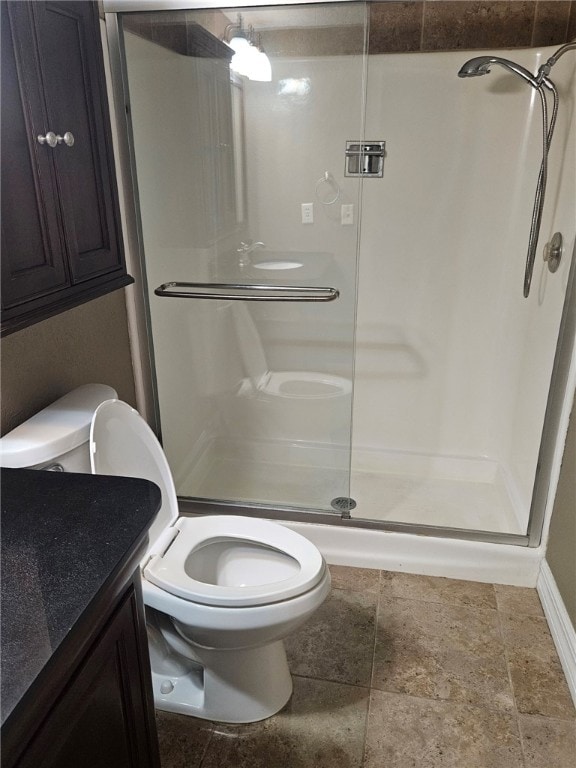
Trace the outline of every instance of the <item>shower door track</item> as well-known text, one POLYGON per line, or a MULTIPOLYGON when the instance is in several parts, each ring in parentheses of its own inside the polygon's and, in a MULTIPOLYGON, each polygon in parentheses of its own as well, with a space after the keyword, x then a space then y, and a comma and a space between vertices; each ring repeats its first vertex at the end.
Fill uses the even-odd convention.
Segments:
POLYGON ((530 540, 528 535, 482 531, 473 529, 453 528, 421 524, 415 524, 357 518, 343 518, 339 514, 321 510, 308 510, 296 507, 284 506, 270 506, 263 504, 213 500, 191 497, 178 497, 180 515, 192 517, 210 514, 220 514, 239 515, 280 521, 337 526, 348 528, 357 528, 443 538, 501 544, 511 544, 519 546, 529 546, 530 540))

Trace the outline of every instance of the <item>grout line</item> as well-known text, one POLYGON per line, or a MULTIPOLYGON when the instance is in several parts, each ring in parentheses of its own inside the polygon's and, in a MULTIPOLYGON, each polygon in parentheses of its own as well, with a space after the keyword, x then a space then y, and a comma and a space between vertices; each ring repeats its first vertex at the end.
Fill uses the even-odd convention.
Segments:
POLYGON ((340 685, 357 688, 369 691, 371 687, 368 685, 364 685, 360 683, 355 683, 338 680, 334 680, 329 678, 313 676, 313 675, 298 673, 291 672, 291 677, 322 682, 327 682, 331 684, 340 685))
POLYGON ((572 8, 572 2, 568 7, 563 37, 566 42, 570 41, 569 40, 569 36, 568 36, 570 24, 570 19, 572 8))
POLYGON ((367 740, 372 697, 374 668, 375 662, 378 633, 378 624, 380 609, 381 588, 382 580, 382 570, 379 568, 378 577, 378 586, 375 616, 374 632, 372 656, 370 671, 370 678, 368 698, 368 704, 364 724, 364 733, 362 753, 362 761, 361 765, 364 766, 366 757, 367 740))
POLYGON ((423 0, 422 4, 421 19, 421 27, 420 38, 419 51, 424 52, 425 27, 426 19, 426 2, 429 0, 423 0))
POLYGON ((366 761, 367 739, 371 706, 371 694, 372 688, 369 689, 368 701, 364 723, 364 736, 362 746, 361 766, 363 767, 366 761))
POLYGON ((215 732, 215 728, 214 723, 211 728, 209 739, 208 739, 199 761, 198 764, 198 768, 202 768, 202 766, 207 756, 208 751, 214 738, 215 732))
POLYGON ((379 569, 377 598, 376 603, 375 618, 373 642, 372 655, 370 670, 370 688, 372 688, 377 642, 378 632, 378 623, 380 612, 380 600, 382 595, 381 591, 382 575, 382 570, 379 569))
MULTIPOLYGON (((519 713, 514 686, 511 674, 511 670, 508 655, 508 645, 505 638, 501 619, 503 615, 509 612, 502 611, 498 608, 496 612, 497 616, 498 626, 503 648, 503 653, 510 689, 512 695, 513 709, 510 713, 514 715, 517 727, 522 759, 526 766, 526 755, 525 746, 519 719, 519 713)), ((498 600, 497 591, 494 584, 492 585, 495 593, 497 606, 498 606, 498 600)))
MULTIPOLYGON (((425 703, 432 704, 445 705, 489 712, 499 716, 507 716, 515 718, 516 712, 516 708, 508 709, 504 709, 492 707, 486 704, 471 703, 465 700, 459 700, 451 698, 431 697, 405 692, 378 688, 374 687, 371 691, 386 695, 412 699, 425 703)), ((540 715, 535 715, 535 717, 547 717, 540 715)), ((558 720, 561 718, 548 718, 558 720)))
POLYGON ((397 600, 402 600, 437 605, 441 605, 453 608, 461 608, 473 610, 475 612, 497 612, 497 608, 488 607, 462 603, 439 600, 424 599, 420 597, 407 597, 403 595, 381 593, 386 599, 397 600))

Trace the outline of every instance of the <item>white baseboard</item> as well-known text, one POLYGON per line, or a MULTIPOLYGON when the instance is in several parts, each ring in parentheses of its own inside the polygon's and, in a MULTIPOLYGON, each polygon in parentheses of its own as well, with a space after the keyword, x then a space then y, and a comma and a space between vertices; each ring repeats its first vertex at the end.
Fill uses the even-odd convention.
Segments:
POLYGON ((570 692, 576 707, 576 630, 573 625, 568 614, 550 568, 546 560, 542 560, 540 572, 537 583, 537 589, 565 675, 570 692))

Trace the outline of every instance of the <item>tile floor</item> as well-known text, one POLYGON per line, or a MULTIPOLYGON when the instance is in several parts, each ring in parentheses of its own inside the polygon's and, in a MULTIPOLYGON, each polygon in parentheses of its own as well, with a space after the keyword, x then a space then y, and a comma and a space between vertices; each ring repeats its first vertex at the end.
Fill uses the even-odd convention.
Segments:
POLYGON ((242 726, 218 724, 158 711, 158 722, 163 768, 574 768, 576 751, 576 714, 541 607, 535 590, 332 565, 333 593, 309 623, 287 641, 287 651, 294 678, 294 695, 282 712, 264 722, 242 726))

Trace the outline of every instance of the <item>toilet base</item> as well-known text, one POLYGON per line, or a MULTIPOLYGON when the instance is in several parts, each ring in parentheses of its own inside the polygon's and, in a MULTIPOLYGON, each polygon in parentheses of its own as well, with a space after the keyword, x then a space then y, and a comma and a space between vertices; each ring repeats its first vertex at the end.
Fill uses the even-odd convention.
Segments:
POLYGON ((292 693, 292 683, 283 642, 277 641, 259 648, 222 650, 210 649, 194 646, 193 651, 198 660, 186 658, 171 649, 170 659, 163 659, 159 665, 151 647, 152 676, 155 705, 158 709, 216 721, 239 724, 259 721, 274 715, 287 703, 292 693))

